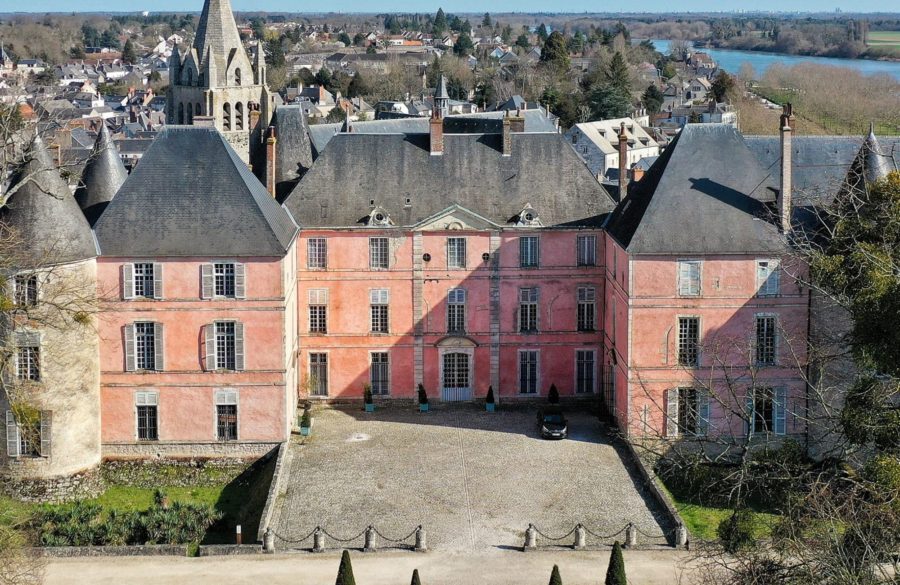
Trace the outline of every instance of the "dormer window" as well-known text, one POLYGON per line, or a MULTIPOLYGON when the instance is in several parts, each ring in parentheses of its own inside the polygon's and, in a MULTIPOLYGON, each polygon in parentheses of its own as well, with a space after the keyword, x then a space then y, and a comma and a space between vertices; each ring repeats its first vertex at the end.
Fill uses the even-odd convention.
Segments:
POLYGON ((369 218, 368 225, 377 226, 389 226, 393 225, 389 215, 382 207, 377 207, 371 211, 369 218))
POLYGON ((538 212, 529 204, 527 204, 520 213, 518 217, 517 225, 524 227, 539 226, 541 225, 538 212))

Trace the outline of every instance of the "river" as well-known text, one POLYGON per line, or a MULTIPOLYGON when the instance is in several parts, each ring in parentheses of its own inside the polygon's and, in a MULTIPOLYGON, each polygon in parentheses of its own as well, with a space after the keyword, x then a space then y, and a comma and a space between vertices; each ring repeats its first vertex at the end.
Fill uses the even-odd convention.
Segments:
MULTIPOLYGON (((769 67, 775 63, 790 66, 802 63, 811 63, 855 69, 863 74, 868 75, 882 73, 893 76, 896 80, 900 81, 900 62, 879 61, 859 59, 844 59, 749 51, 705 48, 700 50, 710 55, 722 69, 733 74, 737 73, 743 63, 748 62, 752 65, 758 78, 762 76, 769 67)), ((670 41, 653 39, 653 42, 657 50, 665 54, 669 52, 670 41)))

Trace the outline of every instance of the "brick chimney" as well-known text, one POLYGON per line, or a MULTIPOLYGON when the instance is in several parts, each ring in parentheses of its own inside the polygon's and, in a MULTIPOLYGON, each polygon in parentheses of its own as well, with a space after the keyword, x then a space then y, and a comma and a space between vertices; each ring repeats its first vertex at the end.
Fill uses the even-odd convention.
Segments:
POLYGON ((780 176, 780 187, 777 202, 780 223, 783 233, 788 234, 791 230, 792 194, 792 127, 794 120, 792 113, 792 105, 788 103, 783 106, 783 112, 780 118, 781 169, 780 176))
POLYGON ((510 131, 518 133, 525 133, 525 119, 520 109, 517 108, 515 116, 510 117, 510 131))
POLYGON ((277 141, 275 127, 271 125, 268 129, 268 134, 266 142, 266 186, 267 190, 273 198, 276 196, 276 147, 277 141))
POLYGON ((624 121, 620 126, 620 131, 618 135, 619 170, 619 201, 623 201, 627 195, 628 182, 627 175, 628 141, 624 121))
POLYGON ((512 139, 511 135, 512 131, 512 123, 507 113, 502 120, 502 154, 504 157, 511 156, 512 148, 512 139))
POLYGON ((434 109, 430 121, 430 153, 434 156, 442 155, 444 150, 443 119, 440 114, 438 109, 434 109))

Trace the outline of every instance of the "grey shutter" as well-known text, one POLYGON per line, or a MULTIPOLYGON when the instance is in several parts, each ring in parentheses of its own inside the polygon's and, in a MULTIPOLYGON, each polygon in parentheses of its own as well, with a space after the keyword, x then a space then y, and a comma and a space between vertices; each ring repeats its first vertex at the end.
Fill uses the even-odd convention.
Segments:
POLYGON ((245 368, 245 353, 244 330, 243 322, 235 322, 234 326, 235 334, 235 371, 243 371, 245 368))
POLYGON ((768 278, 769 270, 766 261, 757 261, 757 280, 758 296, 764 296, 768 294, 768 278))
POLYGON ((674 388, 666 390, 666 437, 673 438, 678 436, 678 415, 679 391, 677 388, 674 388))
POLYGON ((207 263, 201 265, 201 298, 206 299, 211 299, 214 295, 214 265, 207 263))
POLYGON ((163 264, 159 263, 153 263, 154 289, 154 293, 153 298, 158 299, 163 299, 163 264))
POLYGON ((697 434, 701 436, 705 436, 709 433, 710 423, 710 402, 708 390, 697 390, 698 409, 697 434))
POLYGON ((122 265, 123 295, 123 299, 129 300, 134 298, 134 273, 133 264, 127 263, 122 265))
POLYGON ((42 410, 40 413, 40 455, 43 457, 51 457, 52 411, 42 410))
POLYGON ((126 371, 135 371, 136 367, 135 342, 135 335, 134 324, 127 324, 124 331, 125 339, 125 367, 126 371))
POLYGON ((204 327, 205 351, 205 369, 208 371, 212 371, 216 370, 216 353, 215 330, 215 323, 212 323, 204 327))
POLYGON ((154 369, 157 371, 162 371, 165 369, 164 362, 164 328, 163 324, 158 322, 154 324, 154 347, 155 351, 154 360, 154 369))
POLYGON ((779 387, 775 389, 774 398, 774 431, 776 435, 784 435, 786 432, 786 389, 783 387, 779 387))
POLYGON ((688 295, 690 292, 690 266, 688 262, 679 262, 678 266, 679 272, 679 295, 688 295))
POLYGON ((13 411, 9 411, 6 411, 6 424, 7 446, 7 455, 10 457, 19 457, 19 437, 18 426, 13 411))
POLYGON ((245 270, 245 265, 241 263, 234 263, 235 289, 235 298, 241 299, 245 298, 245 289, 246 285, 245 270))
POLYGON ((745 427, 747 436, 751 437, 753 433, 755 413, 754 397, 755 389, 749 388, 746 400, 746 423, 745 427))

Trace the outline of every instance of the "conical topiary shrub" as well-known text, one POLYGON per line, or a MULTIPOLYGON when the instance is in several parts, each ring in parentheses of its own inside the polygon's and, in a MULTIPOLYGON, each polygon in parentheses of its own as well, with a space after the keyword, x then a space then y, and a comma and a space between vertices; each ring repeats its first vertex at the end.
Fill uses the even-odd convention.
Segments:
POLYGON ((551 574, 549 585, 563 585, 559 570, 557 565, 554 565, 551 574))
POLYGON ((373 397, 371 385, 367 383, 364 386, 364 404, 373 404, 373 397))
POLYGON ((608 568, 605 580, 605 585, 627 585, 627 583, 622 548, 619 542, 615 541, 611 554, 608 568))
POLYGON ((548 395, 548 402, 551 404, 559 404, 559 393, 557 388, 556 388, 555 384, 551 384, 551 386, 548 395))
POLYGON ((486 398, 485 400, 487 404, 494 404, 495 402, 494 392, 492 386, 489 386, 489 389, 487 393, 486 398))
POLYGON ((336 580, 336 585, 355 585, 355 581, 352 568, 349 552, 345 549, 342 554, 339 569, 336 580))
POLYGON ((414 569, 413 573, 412 574, 411 585, 421 585, 421 580, 420 582, 419 574, 417 569, 414 569))

